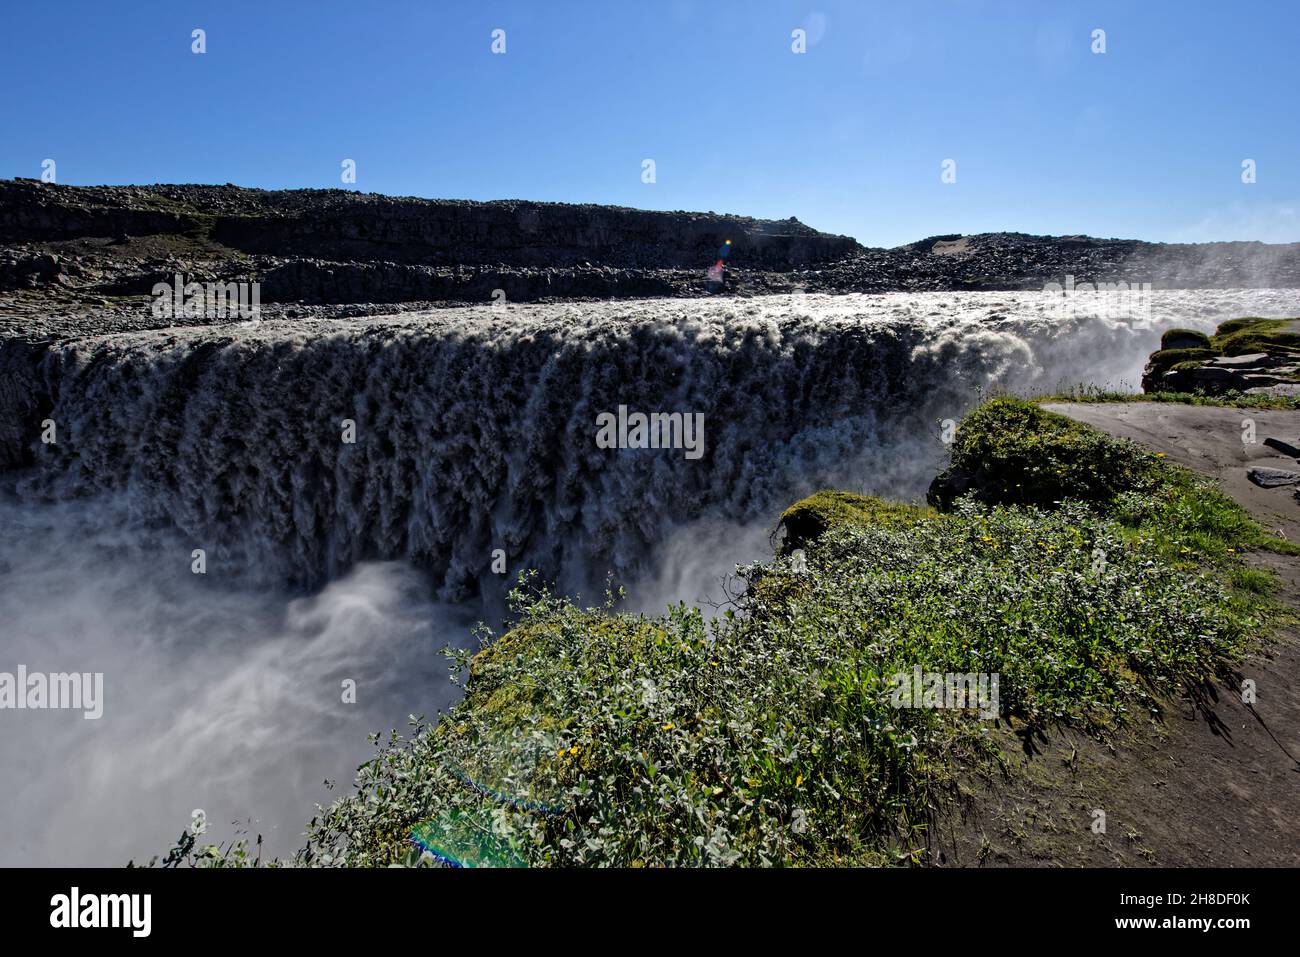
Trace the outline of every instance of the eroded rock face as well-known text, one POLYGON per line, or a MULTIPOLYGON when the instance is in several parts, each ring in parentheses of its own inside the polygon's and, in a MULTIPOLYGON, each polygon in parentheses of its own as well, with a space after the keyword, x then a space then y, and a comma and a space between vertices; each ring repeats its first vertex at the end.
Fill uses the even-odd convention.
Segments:
POLYGON ((688 293, 681 276, 668 269, 619 269, 585 266, 527 269, 519 267, 476 268, 439 267, 388 262, 330 262, 302 258, 277 264, 262 275, 262 294, 269 301, 294 301, 311 304, 367 302, 390 303, 425 301, 489 302, 498 289, 508 302, 528 302, 551 298, 581 298, 585 297, 632 298, 666 297, 688 293))

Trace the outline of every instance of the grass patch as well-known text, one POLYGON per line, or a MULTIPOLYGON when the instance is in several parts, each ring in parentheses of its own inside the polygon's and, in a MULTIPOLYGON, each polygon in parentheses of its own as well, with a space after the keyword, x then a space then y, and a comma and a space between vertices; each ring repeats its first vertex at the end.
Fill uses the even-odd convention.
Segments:
POLYGON ((1159 392, 1137 393, 1113 391, 1093 386, 1080 385, 1070 391, 1046 396, 1037 396, 1032 400, 1038 403, 1067 402, 1146 402, 1238 408, 1260 411, 1278 410, 1289 411, 1300 411, 1300 396, 1285 396, 1231 392, 1212 394, 1201 392, 1159 392))
POLYGON ((1216 485, 1128 440, 1120 439, 1043 408, 1035 401, 1003 397, 994 399, 975 409, 962 422, 955 437, 949 472, 970 477, 969 495, 984 503, 1049 506, 1069 500, 1085 502, 1143 536, 1169 560, 1178 563, 1235 561, 1243 551, 1261 549, 1300 555, 1300 546, 1270 534, 1216 485))

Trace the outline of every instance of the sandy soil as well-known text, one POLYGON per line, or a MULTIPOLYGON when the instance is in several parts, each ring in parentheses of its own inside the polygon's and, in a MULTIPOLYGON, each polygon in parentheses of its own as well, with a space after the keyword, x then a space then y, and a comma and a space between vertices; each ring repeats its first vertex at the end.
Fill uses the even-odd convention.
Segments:
MULTIPOLYGON (((1246 661, 1235 679, 1198 689, 1175 702, 1155 722, 1139 722, 1118 740, 1106 745, 1064 734, 1030 742, 1007 741, 1016 774, 977 787, 965 816, 951 815, 938 827, 933 850, 939 863, 972 866, 1300 866, 1300 630, 1292 628, 1278 635, 1267 651, 1246 661), (1242 704, 1241 681, 1254 680, 1258 698, 1253 705, 1242 704), (1105 813, 1105 832, 1094 831, 1098 810, 1105 813)), ((1289 489, 1260 489, 1246 480, 1246 469, 1257 464, 1299 470, 1296 461, 1263 444, 1270 437, 1300 446, 1300 414, 1147 403, 1056 404, 1047 407, 1117 435, 1133 439, 1217 481, 1261 522, 1293 539, 1300 537, 1300 506, 1289 489), (1242 443, 1242 422, 1254 420, 1256 443, 1242 443)), ((1300 559, 1261 553, 1250 560, 1280 574, 1285 600, 1300 606, 1300 559)))

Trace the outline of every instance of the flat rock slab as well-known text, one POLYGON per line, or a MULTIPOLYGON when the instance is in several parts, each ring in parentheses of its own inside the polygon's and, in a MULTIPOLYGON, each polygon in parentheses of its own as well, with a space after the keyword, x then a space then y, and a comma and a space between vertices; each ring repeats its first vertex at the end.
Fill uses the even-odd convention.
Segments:
POLYGON ((1231 368, 1274 365, 1276 361, 1268 353, 1260 353, 1248 354, 1228 357, 1228 356, 1217 357, 1210 361, 1214 366, 1231 368))
POLYGON ((1250 372, 1243 372, 1240 376, 1240 381, 1245 384, 1252 387, 1258 387, 1273 386, 1285 384, 1285 380, 1280 379, 1274 376, 1260 373, 1250 372))
POLYGON ((1216 384, 1228 384, 1242 381, 1244 377, 1241 370, 1210 365, 1205 365, 1189 370, 1190 376, 1199 383, 1216 384))
POLYGON ((1257 467, 1248 470, 1248 478, 1255 484, 1265 488, 1272 488, 1300 484, 1300 473, 1268 467, 1257 467))
POLYGON ((1258 395, 1291 396, 1300 396, 1300 384, 1296 383, 1284 383, 1265 387, 1253 387, 1245 390, 1245 394, 1258 395))

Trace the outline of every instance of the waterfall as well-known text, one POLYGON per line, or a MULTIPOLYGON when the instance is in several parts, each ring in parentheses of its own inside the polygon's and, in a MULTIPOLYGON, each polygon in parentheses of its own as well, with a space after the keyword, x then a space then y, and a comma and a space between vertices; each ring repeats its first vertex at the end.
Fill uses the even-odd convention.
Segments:
MULTIPOLYGON (((768 521, 794 496, 828 484, 915 497, 943 458, 939 422, 956 418, 989 387, 1058 388, 1120 367, 1135 381, 1144 355, 1159 340, 1157 325, 1052 316, 1040 293, 779 297, 745 301, 655 301, 469 308, 343 322, 289 321, 151 331, 65 341, 48 348, 38 370, 58 440, 29 443, 35 466, 22 480, 24 493, 59 499, 104 493, 124 494, 135 521, 175 528, 224 573, 262 583, 317 588, 361 561, 400 559, 427 570, 446 601, 491 591, 521 568, 535 568, 562 587, 589 587, 609 573, 621 581, 641 573, 675 528, 711 515, 741 524, 768 521), (601 448, 596 441, 598 416, 620 408, 703 416, 703 454, 693 459, 680 449, 601 448), (493 574, 493 559, 503 552, 510 575, 493 574)), ((1163 293, 1173 303, 1189 303, 1188 293, 1163 293)), ((1207 325, 1184 307, 1180 321, 1207 325)))

